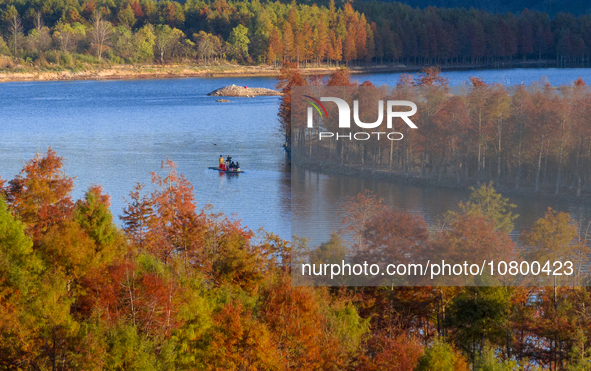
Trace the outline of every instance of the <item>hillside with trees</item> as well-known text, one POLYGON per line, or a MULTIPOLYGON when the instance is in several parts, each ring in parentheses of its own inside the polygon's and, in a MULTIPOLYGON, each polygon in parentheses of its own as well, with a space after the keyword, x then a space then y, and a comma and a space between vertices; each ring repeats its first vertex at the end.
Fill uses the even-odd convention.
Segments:
POLYGON ((334 0, 324 5, 253 1, 249 2, 217 0, 211 2, 191 0, 182 3, 174 1, 132 0, 17 1, 9 0, 0 4, 0 63, 0 69, 47 68, 53 67, 70 68, 101 64, 131 64, 170 63, 206 64, 231 62, 276 65, 284 61, 296 62, 302 65, 360 65, 387 64, 459 66, 501 66, 541 61, 555 65, 588 65, 591 52, 591 17, 561 13, 552 18, 545 13, 525 10, 518 14, 506 13, 501 14, 472 9, 429 7, 421 10, 398 2, 349 2, 336 6, 334 0))

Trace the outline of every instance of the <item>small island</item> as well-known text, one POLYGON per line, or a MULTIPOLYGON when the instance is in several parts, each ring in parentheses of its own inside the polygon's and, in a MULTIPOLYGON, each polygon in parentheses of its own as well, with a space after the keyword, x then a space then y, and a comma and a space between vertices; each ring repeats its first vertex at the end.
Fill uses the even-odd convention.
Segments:
POLYGON ((216 90, 206 95, 209 96, 232 97, 243 97, 266 96, 277 96, 281 95, 281 92, 272 89, 264 88, 251 88, 244 86, 238 86, 233 84, 216 90))

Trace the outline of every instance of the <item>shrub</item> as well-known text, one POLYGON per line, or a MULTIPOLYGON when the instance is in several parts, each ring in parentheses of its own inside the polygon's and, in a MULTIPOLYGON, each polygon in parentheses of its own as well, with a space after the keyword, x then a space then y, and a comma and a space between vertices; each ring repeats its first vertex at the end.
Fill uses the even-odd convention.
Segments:
POLYGON ((416 371, 468 371, 468 366, 463 356, 453 349, 451 345, 441 342, 435 342, 432 346, 427 349, 424 355, 420 359, 416 371))

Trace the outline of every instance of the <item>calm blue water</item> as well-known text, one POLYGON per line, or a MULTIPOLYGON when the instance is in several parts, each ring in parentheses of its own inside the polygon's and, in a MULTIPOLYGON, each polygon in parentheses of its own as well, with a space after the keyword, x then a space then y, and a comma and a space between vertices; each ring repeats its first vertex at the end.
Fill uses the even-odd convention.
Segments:
POLYGON ((24 162, 50 146, 66 159, 65 170, 68 175, 76 176, 74 197, 80 198, 91 184, 100 184, 112 198, 112 212, 118 217, 124 205, 123 199, 137 182, 150 183, 150 171, 159 171, 162 160, 169 158, 177 163, 179 172, 184 174, 194 185, 198 206, 213 204, 216 211, 232 214, 252 228, 262 227, 289 237, 289 175, 276 124, 277 97, 232 98, 230 103, 215 103, 218 98, 205 96, 212 90, 231 84, 272 87, 274 79, 184 79, 162 80, 17 83, 0 84, 0 98, 2 113, 0 120, 0 177, 10 179, 21 170, 24 162), (222 175, 206 168, 217 165, 219 155, 232 155, 246 172, 240 175, 222 175))
MULTIPOLYGON (((553 85, 561 85, 570 84, 579 77, 582 77, 587 83, 591 83, 591 69, 585 68, 575 68, 561 69, 557 68, 529 69, 524 69, 519 69, 478 70, 462 71, 451 71, 442 73, 449 79, 449 85, 465 85, 469 83, 469 77, 478 77, 490 84, 517 85, 522 84, 529 85, 533 83, 547 81, 553 85)), ((365 74, 353 75, 353 78, 360 82, 368 80, 374 83, 374 85, 387 85, 394 86, 402 73, 387 73, 385 74, 365 74)))
MULTIPOLYGON (((201 207, 211 203, 216 211, 232 214, 253 230, 262 227, 285 238, 291 235, 290 189, 291 181, 278 130, 276 115, 278 106, 278 97, 230 98, 231 103, 215 103, 218 98, 205 96, 208 92, 229 84, 272 88, 276 82, 273 78, 201 78, 183 79, 123 81, 29 82, 0 84, 0 178, 10 179, 21 170, 24 162, 50 146, 66 159, 65 172, 75 178, 74 198, 81 198, 90 185, 100 184, 112 198, 112 211, 116 217, 121 214, 125 198, 136 182, 150 184, 150 171, 158 171, 162 161, 168 158, 177 163, 179 172, 184 174, 194 185, 197 205, 201 207), (219 155, 229 155, 240 162, 245 174, 226 176, 206 168, 216 166, 219 155)), ((591 83, 591 69, 518 69, 513 70, 471 71, 445 73, 453 85, 466 83, 468 76, 478 76, 489 82, 501 82, 510 84, 531 83, 546 75, 552 84, 567 84, 580 76, 591 83)), ((384 198, 407 202, 400 207, 415 208, 428 217, 438 215, 447 205, 455 204, 465 194, 445 195, 431 191, 397 190, 396 186, 375 182, 370 186, 384 198), (444 201, 434 202, 437 197, 444 197, 444 201)), ((330 190, 335 199, 358 191, 357 183, 344 178, 328 180, 325 176, 309 178, 315 188, 332 183, 356 185, 330 190)), ((353 75, 360 83, 368 79, 378 85, 394 85, 401 74, 353 75)), ((546 204, 529 206, 528 201, 520 204, 520 215, 530 209, 536 214, 544 211, 546 204)), ((328 208, 327 220, 329 226, 338 226, 337 209, 328 208)), ((326 226, 319 226, 316 236, 319 240, 325 237, 326 226)), ((580 208, 580 205, 561 204, 553 206, 561 209, 580 208)), ((293 217, 306 218, 305 214, 296 213, 293 217)))

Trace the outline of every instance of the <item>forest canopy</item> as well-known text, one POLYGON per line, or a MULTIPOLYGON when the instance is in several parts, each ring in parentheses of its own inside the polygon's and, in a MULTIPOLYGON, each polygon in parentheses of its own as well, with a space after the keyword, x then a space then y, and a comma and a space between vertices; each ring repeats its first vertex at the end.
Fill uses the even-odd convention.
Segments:
MULTIPOLYGON (((0 4, 0 53, 36 66, 56 65, 70 67, 107 61, 112 64, 185 62, 206 63, 225 61, 254 64, 276 64, 282 61, 293 61, 303 64, 365 64, 401 63, 409 65, 484 65, 542 60, 579 65, 588 62, 591 54, 591 16, 560 13, 552 18, 547 13, 525 10, 518 13, 496 13, 464 8, 416 8, 397 2, 361 1, 336 5, 333 0, 321 5, 274 2, 217 0, 213 1, 189 0, 185 2, 142 0, 98 0, 50 1, 10 0, 0 4)), ((15 66, 14 60, 4 58, 0 68, 15 66)))
MULTIPOLYGON (((291 244, 268 232, 255 233, 235 220, 195 206, 193 188, 170 160, 163 161, 161 171, 153 172, 151 188, 138 184, 130 193, 118 228, 110 211, 109 196, 98 186, 91 186, 81 200, 71 199, 72 180, 62 169, 65 160, 51 150, 28 161, 16 178, 0 182, 0 368, 47 370, 290 370, 486 370, 585 369, 589 362, 590 292, 588 287, 368 287, 350 288, 292 287, 290 279, 291 244)), ((476 244, 484 244, 492 237, 509 241, 508 226, 493 228, 500 221, 512 218, 502 197, 487 185, 475 190, 470 200, 473 206, 454 214, 448 229, 428 233, 421 216, 391 209, 369 192, 351 199, 344 221, 357 217, 357 211, 371 205, 375 212, 355 231, 361 244, 379 245, 379 235, 368 233, 382 217, 417 222, 417 235, 408 237, 407 228, 378 229, 397 238, 414 238, 424 244, 459 243, 455 236, 470 233, 476 244)), ((577 250, 589 243, 569 214, 550 210, 530 228, 522 232, 523 245, 577 250)), ((336 236, 319 246, 310 246, 308 258, 322 262, 347 248, 336 236)))

